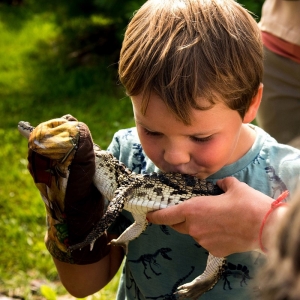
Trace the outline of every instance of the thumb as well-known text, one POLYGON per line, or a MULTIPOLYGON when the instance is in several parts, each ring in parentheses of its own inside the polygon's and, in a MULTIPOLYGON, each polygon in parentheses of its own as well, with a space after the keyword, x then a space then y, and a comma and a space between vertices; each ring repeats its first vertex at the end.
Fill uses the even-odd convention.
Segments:
POLYGON ((226 192, 231 189, 232 189, 240 183, 240 181, 234 177, 226 177, 226 178, 218 180, 217 183, 218 186, 225 192, 226 192))
POLYGON ((164 209, 151 212, 148 213, 146 217, 148 221, 149 222, 155 224, 162 225, 172 225, 184 222, 185 218, 180 207, 181 205, 181 208, 183 204, 179 204, 179 205, 172 206, 164 209))

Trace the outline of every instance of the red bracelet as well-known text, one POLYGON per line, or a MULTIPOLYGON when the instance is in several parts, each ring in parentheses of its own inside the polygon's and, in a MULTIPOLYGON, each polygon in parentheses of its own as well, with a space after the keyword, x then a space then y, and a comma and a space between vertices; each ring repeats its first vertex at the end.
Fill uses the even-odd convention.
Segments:
POLYGON ((274 210, 280 206, 287 205, 287 203, 283 203, 282 201, 289 195, 289 191, 287 190, 286 190, 275 200, 271 203, 271 207, 264 217, 261 224, 259 232, 259 242, 260 248, 263 252, 267 253, 267 249, 263 246, 262 241, 262 235, 263 231, 266 221, 269 216, 274 210))

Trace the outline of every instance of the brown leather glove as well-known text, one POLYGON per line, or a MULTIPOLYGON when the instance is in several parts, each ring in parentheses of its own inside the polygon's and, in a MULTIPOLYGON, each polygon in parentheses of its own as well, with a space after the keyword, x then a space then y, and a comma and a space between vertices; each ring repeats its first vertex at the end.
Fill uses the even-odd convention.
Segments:
POLYGON ((68 251, 68 246, 82 242, 102 216, 104 207, 104 199, 93 183, 93 177, 95 170, 95 157, 92 138, 88 127, 70 115, 67 115, 61 118, 48 121, 40 124, 31 133, 29 139, 28 168, 40 192, 46 208, 48 229, 45 239, 46 246, 52 256, 63 262, 78 264, 89 264, 97 261, 108 254, 109 250, 107 239, 105 234, 96 241, 92 251, 88 246, 72 252, 68 251))

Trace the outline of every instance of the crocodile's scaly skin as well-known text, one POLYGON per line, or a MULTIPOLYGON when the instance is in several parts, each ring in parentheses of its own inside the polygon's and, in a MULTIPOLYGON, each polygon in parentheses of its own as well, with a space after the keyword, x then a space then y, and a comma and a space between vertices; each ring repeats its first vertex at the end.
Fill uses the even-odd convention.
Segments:
MULTIPOLYGON (((137 174, 133 173, 123 164, 106 151, 101 150, 95 143, 94 147, 96 163, 96 169, 94 177, 94 183, 104 196, 110 201, 107 210, 102 218, 92 231, 83 242, 69 247, 69 252, 89 244, 92 251, 94 242, 103 234, 118 216, 123 209, 125 209, 131 212, 135 221, 118 239, 112 241, 112 244, 123 246, 126 250, 129 242, 139 236, 147 227, 146 213, 150 211, 161 209, 177 204, 192 197, 202 195, 217 195, 223 192, 217 186, 210 182, 205 180, 200 180, 192 176, 175 173, 155 173, 148 175, 137 174)), ((225 259, 215 257, 209 253, 206 270, 190 283, 185 284, 179 287, 177 293, 180 298, 187 298, 196 299, 215 285, 220 277, 225 263, 225 259)), ((28 138, 33 130, 33 127, 27 122, 20 121, 18 126, 20 133, 28 138)), ((41 137, 41 129, 38 137, 29 137, 35 143, 45 142, 45 135, 42 140, 35 140, 41 137)), ((71 128, 77 122, 69 122, 71 128)))

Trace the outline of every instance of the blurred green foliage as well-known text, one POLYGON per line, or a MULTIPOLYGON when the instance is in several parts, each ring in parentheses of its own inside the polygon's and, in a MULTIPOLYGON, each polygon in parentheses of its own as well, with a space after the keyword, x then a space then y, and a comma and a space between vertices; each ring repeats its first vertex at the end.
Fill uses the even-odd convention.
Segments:
MULTIPOLYGON (((75 0, 71 1, 65 0, 37 1, 39 0, 0 0, 0 2, 18 4, 14 6, 18 11, 17 18, 12 19, 11 9, 6 17, 2 15, 2 21, 15 28, 22 27, 25 21, 37 14, 45 16, 46 18, 51 17, 60 31, 60 35, 55 38, 55 44, 56 50, 65 63, 69 66, 84 64, 94 64, 98 63, 99 56, 105 56, 109 58, 114 65, 117 62, 124 32, 128 22, 134 13, 146 0, 123 0, 121 4, 119 0, 75 0)), ((254 14, 255 18, 259 21, 263 0, 250 1, 252 0, 239 0, 241 4, 254 14)))
MULTIPOLYGON (((43 298, 42 293, 31 289, 32 280, 58 282, 57 273, 51 258, 44 245, 45 221, 45 208, 40 196, 27 169, 27 141, 17 132, 17 125, 20 120, 27 120, 34 124, 69 113, 88 124, 93 133, 94 141, 104 148, 107 147, 115 131, 122 127, 128 127, 133 125, 131 102, 125 97, 123 89, 117 82, 115 64, 118 60, 112 60, 112 56, 88 54, 89 58, 76 64, 71 54, 74 50, 65 39, 65 29, 58 25, 56 11, 37 11, 26 4, 15 6, 0 3, 0 132, 1 145, 0 158, 1 163, 0 178, 0 294, 29 299, 38 297, 43 298)), ((71 18, 68 22, 76 27, 108 22, 92 16, 83 22, 71 18)), ((117 279, 101 292, 101 299, 113 299, 117 283, 117 279)), ((59 285, 54 293, 67 293, 59 285)))
POLYGON ((238 0, 237 2, 241 4, 248 10, 254 14, 256 17, 256 19, 258 22, 261 16, 261 9, 264 2, 264 0, 254 0, 256 1, 250 0, 238 0))

